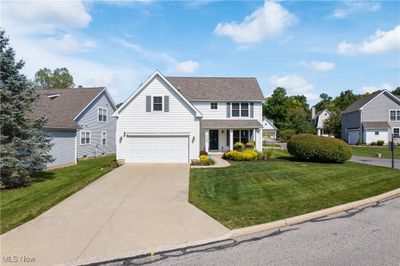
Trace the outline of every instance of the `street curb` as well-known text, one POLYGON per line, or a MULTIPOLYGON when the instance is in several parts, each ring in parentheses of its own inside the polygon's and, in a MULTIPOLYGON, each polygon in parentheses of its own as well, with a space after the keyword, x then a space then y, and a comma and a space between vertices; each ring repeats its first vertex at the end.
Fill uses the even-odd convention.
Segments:
POLYGON ((161 246, 133 251, 128 253, 115 255, 96 259, 95 258, 78 260, 73 264, 88 265, 97 265, 101 263, 109 263, 119 261, 124 258, 129 259, 138 258, 142 258, 159 254, 159 253, 176 251, 180 249, 200 246, 208 244, 211 244, 235 238, 271 230, 287 227, 293 225, 302 223, 356 208, 374 204, 378 202, 387 200, 395 197, 400 196, 400 188, 375 196, 369 198, 356 201, 321 210, 272 222, 252 226, 231 230, 224 234, 217 237, 207 239, 199 241, 180 243, 178 244, 161 246))
POLYGON ((394 190, 375 196, 369 198, 356 201, 321 210, 301 215, 288 218, 268 223, 251 226, 232 230, 232 237, 238 237, 261 232, 280 228, 302 223, 316 219, 335 214, 352 209, 369 205, 395 197, 400 195, 400 188, 394 190))

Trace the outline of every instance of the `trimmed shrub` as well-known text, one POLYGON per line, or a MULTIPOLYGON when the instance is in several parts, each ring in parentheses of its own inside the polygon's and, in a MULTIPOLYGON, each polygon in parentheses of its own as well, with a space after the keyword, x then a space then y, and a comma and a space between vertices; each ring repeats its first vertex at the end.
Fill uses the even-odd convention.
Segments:
POLYGON ((240 150, 244 148, 244 144, 241 142, 238 142, 234 143, 234 149, 236 150, 240 150))
POLYGON ((377 146, 383 146, 384 145, 384 141, 383 140, 379 140, 376 142, 377 146))
POLYGON ((254 160, 258 158, 258 153, 255 151, 251 149, 245 149, 241 151, 235 150, 226 152, 223 157, 225 159, 237 161, 250 161, 254 160))
POLYGON ((287 145, 289 153, 298 158, 309 161, 318 162, 329 162, 342 163, 351 158, 352 154, 352 150, 348 144, 341 140, 327 137, 323 137, 309 134, 299 134, 294 136, 289 140, 287 145))
POLYGON ((213 165, 215 164, 215 160, 210 158, 206 155, 200 155, 199 160, 194 160, 192 163, 192 165, 201 165, 199 166, 213 165))
POLYGON ((254 149, 255 145, 255 142, 254 141, 251 141, 247 142, 245 146, 246 146, 246 148, 250 149, 254 149))
POLYGON ((370 144, 371 146, 375 146, 376 144, 376 142, 371 142, 370 144))
POLYGON ((208 152, 204 150, 203 150, 201 151, 200 152, 200 156, 204 155, 208 156, 208 152))
POLYGON ((278 139, 283 142, 287 142, 290 138, 296 134, 296 131, 291 129, 286 129, 288 130, 279 130, 278 133, 278 139))

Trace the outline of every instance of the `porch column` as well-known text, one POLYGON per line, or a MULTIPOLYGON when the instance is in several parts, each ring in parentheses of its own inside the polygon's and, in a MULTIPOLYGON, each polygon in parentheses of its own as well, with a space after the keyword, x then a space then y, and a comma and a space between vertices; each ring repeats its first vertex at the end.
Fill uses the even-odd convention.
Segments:
POLYGON ((206 129, 205 132, 205 151, 208 152, 209 150, 209 129, 206 129))
POLYGON ((254 141, 255 143, 256 138, 255 133, 256 135, 256 129, 252 129, 252 141, 254 141))
POLYGON ((229 149, 232 150, 233 150, 233 144, 234 146, 233 139, 233 129, 229 129, 229 137, 230 141, 229 142, 230 146, 229 149))

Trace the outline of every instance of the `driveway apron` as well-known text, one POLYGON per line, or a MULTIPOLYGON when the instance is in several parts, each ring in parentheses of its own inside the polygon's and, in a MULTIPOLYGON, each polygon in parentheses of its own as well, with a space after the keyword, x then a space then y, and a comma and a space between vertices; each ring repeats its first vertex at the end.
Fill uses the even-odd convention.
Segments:
POLYGON ((127 164, 116 169, 65 200, 33 220, 1 235, 1 256, 34 257, 37 265, 75 264, 79 261, 92 261, 127 255, 138 250, 150 250, 157 247, 204 240, 225 235, 229 230, 206 214, 195 207, 188 202, 189 172, 189 164, 127 164))

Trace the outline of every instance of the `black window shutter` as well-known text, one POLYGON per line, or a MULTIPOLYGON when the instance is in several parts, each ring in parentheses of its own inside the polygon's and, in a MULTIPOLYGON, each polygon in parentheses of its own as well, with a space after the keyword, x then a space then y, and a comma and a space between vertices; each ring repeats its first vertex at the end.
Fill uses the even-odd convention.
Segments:
POLYGON ((230 146, 230 130, 228 130, 230 129, 226 130, 227 136, 227 141, 226 139, 228 149, 230 146))
POLYGON ((164 112, 169 112, 169 96, 164 96, 164 112))
POLYGON ((230 102, 227 102, 227 110, 226 117, 229 118, 230 118, 231 114, 230 102))
POLYGON ((253 118, 254 118, 254 103, 250 103, 250 117, 253 118))
POLYGON ((146 112, 151 112, 151 96, 146 96, 146 112))

